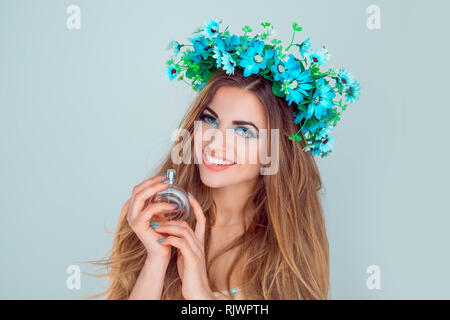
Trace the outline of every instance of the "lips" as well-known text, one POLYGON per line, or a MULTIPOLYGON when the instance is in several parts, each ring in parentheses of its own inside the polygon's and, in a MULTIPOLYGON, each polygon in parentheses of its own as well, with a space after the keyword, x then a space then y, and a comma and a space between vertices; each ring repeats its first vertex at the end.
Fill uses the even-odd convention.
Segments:
MULTIPOLYGON (((213 171, 222 171, 227 169, 235 165, 237 163, 229 164, 222 164, 224 165, 212 163, 208 161, 206 156, 206 152, 203 152, 203 164, 209 169, 213 171)), ((208 157, 216 158, 210 155, 208 153, 208 157)), ((228 162, 227 160, 223 159, 222 161, 228 162)), ((217 157, 216 159, 218 159, 217 157)))

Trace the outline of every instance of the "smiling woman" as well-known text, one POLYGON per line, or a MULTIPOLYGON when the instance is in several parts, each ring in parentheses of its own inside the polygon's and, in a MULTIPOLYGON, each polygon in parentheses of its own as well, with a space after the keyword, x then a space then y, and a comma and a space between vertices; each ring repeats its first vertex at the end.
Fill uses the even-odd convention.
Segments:
MULTIPOLYGON (((178 174, 178 184, 196 197, 198 205, 196 216, 190 215, 185 224, 164 228, 165 233, 172 228, 169 244, 164 245, 165 240, 155 246, 159 228, 148 228, 148 213, 136 204, 135 191, 122 209, 110 258, 96 262, 109 267, 110 286, 104 293, 111 299, 145 298, 156 299, 327 299, 329 287, 329 267, 328 244, 323 215, 318 193, 321 188, 321 179, 312 154, 303 151, 304 142, 292 141, 288 137, 299 130, 292 120, 292 112, 285 100, 273 95, 271 82, 257 75, 246 77, 237 69, 232 76, 221 70, 216 71, 197 97, 180 123, 180 127, 188 131, 194 139, 182 140, 196 150, 190 154, 190 163, 175 164, 169 154, 157 173, 162 174, 169 168, 174 168, 178 174), (259 156, 261 147, 270 149, 272 143, 280 154, 278 168, 274 174, 260 175, 263 165, 259 156), (262 134, 264 129, 275 129, 279 131, 279 139, 273 142, 267 132, 262 134), (143 216, 139 225, 131 224, 127 217, 134 214, 143 216), (169 248, 173 246, 177 249, 164 254, 158 247, 169 248), (256 157, 256 163, 248 163, 250 157, 256 157)), ((147 196, 161 188, 157 177, 134 188, 147 196)))

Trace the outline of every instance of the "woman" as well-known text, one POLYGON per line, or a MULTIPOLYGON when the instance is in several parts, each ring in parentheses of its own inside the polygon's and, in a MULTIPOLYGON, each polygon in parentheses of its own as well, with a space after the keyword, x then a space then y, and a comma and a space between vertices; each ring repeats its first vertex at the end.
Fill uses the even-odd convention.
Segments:
POLYGON ((323 214, 318 192, 321 188, 321 178, 311 152, 304 152, 305 143, 287 139, 299 130, 292 120, 292 109, 285 100, 272 94, 272 82, 257 75, 245 76, 239 68, 232 75, 218 69, 200 92, 179 125, 195 138, 188 141, 195 152, 190 154, 190 160, 176 165, 169 154, 155 176, 134 187, 131 198, 127 200, 122 209, 110 257, 97 263, 108 266, 109 288, 100 295, 106 294, 109 299, 328 299, 329 283, 329 250, 323 214), (143 202, 155 193, 168 187, 158 175, 165 173, 169 167, 177 171, 177 183, 196 197, 188 197, 195 212, 184 222, 168 222, 149 226, 150 219, 160 211, 172 207, 168 204, 151 204, 143 210, 143 202), (262 139, 269 144, 276 143, 279 160, 276 172, 269 174, 259 174, 264 166, 259 155, 265 145, 251 143, 262 139), (221 140, 206 134, 209 129, 222 133, 225 138, 221 140), (272 142, 269 133, 271 129, 279 129, 279 139, 272 142), (194 131, 196 121, 201 121, 201 130, 194 131), (229 165, 214 165, 218 158, 229 165), (233 135, 226 135, 227 130, 232 130, 233 135), (169 235, 161 242, 162 234, 169 235), (255 156, 258 161, 248 161, 255 156))

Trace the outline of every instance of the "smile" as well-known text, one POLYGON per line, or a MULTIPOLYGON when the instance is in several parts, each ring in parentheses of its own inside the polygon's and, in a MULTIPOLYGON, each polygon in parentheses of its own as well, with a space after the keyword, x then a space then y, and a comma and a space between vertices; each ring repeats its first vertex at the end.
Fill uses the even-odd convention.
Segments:
POLYGON ((218 171, 226 169, 234 165, 236 163, 231 161, 230 161, 213 157, 205 151, 203 154, 203 161, 205 166, 210 169, 214 171, 218 171))

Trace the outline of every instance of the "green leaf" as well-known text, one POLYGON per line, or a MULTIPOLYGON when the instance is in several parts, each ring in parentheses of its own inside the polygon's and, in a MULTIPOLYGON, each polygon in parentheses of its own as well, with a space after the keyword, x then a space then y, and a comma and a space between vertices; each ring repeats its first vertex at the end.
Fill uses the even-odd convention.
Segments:
POLYGON ((197 74, 197 73, 192 66, 194 65, 191 65, 186 71, 186 75, 185 73, 186 78, 191 79, 193 79, 197 74))
POLYGON ((203 75, 204 81, 207 82, 208 82, 211 77, 212 77, 213 73, 214 72, 212 72, 208 70, 209 71, 206 71, 203 75))
POLYGON ((299 26, 298 23, 294 22, 292 25, 293 29, 296 31, 302 31, 302 27, 299 26))
POLYGON ((275 46, 283 41, 276 39, 272 39, 271 44, 272 42, 275 46))
POLYGON ((284 97, 286 96, 283 90, 282 91, 282 86, 281 82, 277 81, 273 83, 272 87, 272 91, 276 96, 280 97, 284 97))

